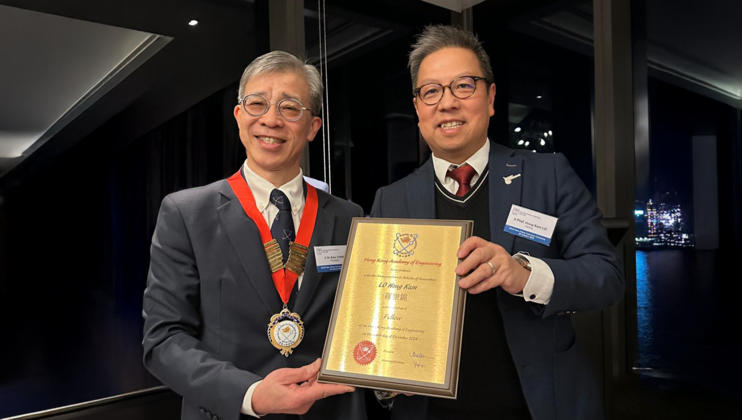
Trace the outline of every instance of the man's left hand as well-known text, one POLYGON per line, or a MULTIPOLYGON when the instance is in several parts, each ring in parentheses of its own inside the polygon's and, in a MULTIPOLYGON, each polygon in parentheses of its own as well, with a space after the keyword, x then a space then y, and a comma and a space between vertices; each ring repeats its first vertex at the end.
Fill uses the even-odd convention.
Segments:
POLYGON ((477 294, 496 287, 502 287, 507 293, 516 294, 522 292, 530 276, 530 272, 517 263, 506 250, 498 245, 478 237, 471 237, 462 243, 457 253, 457 257, 464 260, 456 267, 456 274, 464 277, 459 282, 459 286, 472 294, 477 294))

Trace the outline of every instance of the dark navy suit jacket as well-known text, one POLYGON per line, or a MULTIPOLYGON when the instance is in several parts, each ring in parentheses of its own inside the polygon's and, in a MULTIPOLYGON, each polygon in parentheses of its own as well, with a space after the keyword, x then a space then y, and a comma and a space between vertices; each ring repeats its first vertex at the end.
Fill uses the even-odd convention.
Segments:
MULTIPOLYGON (((603 417, 601 389, 576 343, 574 332, 569 314, 580 311, 597 310, 613 305, 623 297, 624 287, 621 264, 600 222, 602 217, 593 198, 561 154, 539 154, 517 151, 491 143, 489 162, 489 209, 491 230, 489 240, 501 246, 511 254, 523 251, 546 262, 552 270, 555 280, 552 297, 548 305, 537 305, 497 288, 499 309, 502 315, 507 341, 515 363, 529 409, 534 419, 598 419, 603 417), (551 244, 546 246, 503 232, 512 204, 558 217, 551 244), (503 178, 515 174, 522 174, 508 185, 503 178)), ((435 219, 435 175, 431 158, 413 174, 377 192, 371 215, 375 217, 435 219)), ((392 412, 393 418, 425 418, 428 400, 424 397, 397 397, 392 412)))
MULTIPOLYGON (((190 420, 217 419, 235 420, 241 417, 240 410, 245 394, 250 385, 278 368, 304 366, 321 356, 336 290, 339 273, 317 273, 314 246, 346 244, 352 217, 364 215, 359 206, 317 190, 318 212, 301 288, 297 297, 294 292, 288 308, 301 316, 306 328, 305 337, 289 358, 284 357, 269 343, 266 330, 271 316, 280 311, 283 305, 273 283, 257 227, 247 216, 227 181, 220 181, 204 187, 181 191, 167 196, 162 203, 151 248, 151 264, 143 303, 144 327, 144 363, 150 372, 183 397, 182 418, 190 420)), ((365 407, 362 390, 318 401, 302 419, 346 418, 366 420, 365 407)), ((281 419, 284 415, 264 417, 281 419)))

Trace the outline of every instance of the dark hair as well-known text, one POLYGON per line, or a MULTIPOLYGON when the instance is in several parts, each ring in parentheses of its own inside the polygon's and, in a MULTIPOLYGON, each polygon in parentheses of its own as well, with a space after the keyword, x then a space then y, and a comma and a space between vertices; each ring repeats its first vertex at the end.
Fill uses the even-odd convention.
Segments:
POLYGON ((470 50, 476 55, 482 72, 485 79, 491 83, 494 79, 489 57, 476 35, 462 29, 456 27, 444 25, 429 25, 424 28, 421 34, 417 36, 416 40, 409 55, 408 67, 410 68, 413 90, 416 88, 418 74, 420 65, 424 58, 433 53, 444 48, 462 48, 470 50))

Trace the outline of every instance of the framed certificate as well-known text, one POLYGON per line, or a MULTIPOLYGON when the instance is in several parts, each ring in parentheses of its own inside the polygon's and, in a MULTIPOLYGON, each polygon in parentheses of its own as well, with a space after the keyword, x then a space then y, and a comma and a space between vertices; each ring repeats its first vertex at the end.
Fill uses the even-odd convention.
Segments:
POLYGON ((455 269, 459 262, 456 255, 459 245, 472 234, 473 221, 439 220, 354 218, 326 339, 319 378, 319 382, 345 384, 360 387, 446 398, 456 398, 466 292, 459 287, 455 269))

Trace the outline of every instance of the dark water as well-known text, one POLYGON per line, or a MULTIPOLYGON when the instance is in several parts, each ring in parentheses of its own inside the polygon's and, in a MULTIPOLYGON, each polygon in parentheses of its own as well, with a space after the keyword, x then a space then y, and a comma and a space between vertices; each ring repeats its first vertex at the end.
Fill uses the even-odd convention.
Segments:
POLYGON ((638 360, 635 367, 644 383, 657 388, 689 390, 695 389, 722 395, 742 398, 742 341, 739 336, 742 332, 740 310, 742 297, 739 293, 742 271, 734 273, 721 273, 719 257, 715 251, 684 250, 669 250, 636 251, 637 287, 638 360))

